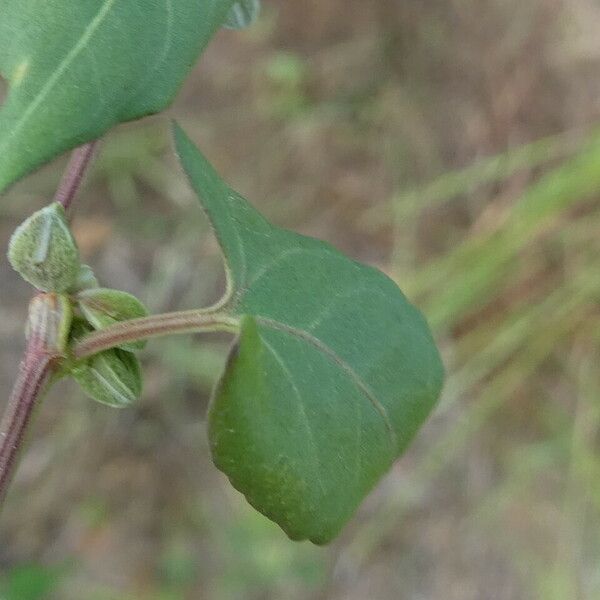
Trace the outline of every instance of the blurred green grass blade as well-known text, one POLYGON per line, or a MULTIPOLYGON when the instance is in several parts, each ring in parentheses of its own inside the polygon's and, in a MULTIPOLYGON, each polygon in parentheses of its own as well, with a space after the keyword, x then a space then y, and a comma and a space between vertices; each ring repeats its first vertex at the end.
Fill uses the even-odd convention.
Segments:
POLYGON ((582 140, 580 135, 570 132, 550 136, 506 151, 502 153, 478 160, 464 168, 447 172, 430 182, 399 193, 393 201, 394 209, 399 217, 407 215, 415 210, 434 206, 458 196, 472 192, 482 185, 501 182, 521 170, 534 169, 555 160, 565 157, 584 145, 600 137, 600 132, 594 131, 582 140))
POLYGON ((539 181, 529 187, 513 208, 501 228, 493 232, 470 237, 448 255, 433 261, 417 273, 408 287, 412 294, 433 294, 427 313, 435 327, 444 327, 470 310, 480 307, 492 297, 506 281, 508 275, 514 275, 519 269, 517 258, 521 250, 533 243, 540 234, 545 233, 565 211, 587 200, 600 189, 600 137, 597 137, 570 160, 541 177, 539 181))
POLYGON ((63 576, 63 569, 53 568, 48 568, 38 565, 27 565, 14 568, 0 579, 0 596, 1 600, 46 600, 49 596, 58 586, 63 576))

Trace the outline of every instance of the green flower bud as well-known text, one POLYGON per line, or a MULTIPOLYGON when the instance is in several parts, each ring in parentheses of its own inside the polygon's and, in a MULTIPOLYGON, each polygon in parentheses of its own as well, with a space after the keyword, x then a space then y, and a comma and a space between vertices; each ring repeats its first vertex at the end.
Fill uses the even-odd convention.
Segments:
POLYGON ((90 398, 104 404, 118 408, 129 406, 141 396, 142 386, 142 377, 140 364, 136 356, 129 352, 114 348, 95 355, 83 362, 72 367, 71 374, 90 398))
MULTIPOLYGON (((103 329, 118 322, 146 316, 148 312, 144 305, 134 296, 128 293, 117 290, 102 288, 97 288, 82 291, 76 295, 77 305, 82 314, 94 329, 103 329)), ((121 349, 132 351, 138 350, 144 347, 145 341, 122 344, 121 349)))
POLYGON ((82 290, 90 289, 99 287, 98 281, 91 267, 85 264, 81 264, 75 283, 73 287, 70 291, 74 292, 78 292, 82 290))
POLYGON ((73 316, 70 300, 65 296, 52 293, 36 295, 30 303, 26 331, 26 336, 29 340, 34 337, 42 341, 48 353, 54 355, 64 355, 68 346, 68 342, 73 316))
POLYGON ((239 0, 234 3, 229 12, 223 25, 225 27, 231 29, 242 29, 250 26, 257 20, 260 14, 261 4, 260 0, 239 0))
POLYGON ((8 258, 13 268, 27 281, 41 291, 61 293, 67 291, 75 284, 80 266, 79 251, 68 225, 63 207, 58 203, 53 203, 32 215, 17 228, 11 238, 9 247, 8 258))

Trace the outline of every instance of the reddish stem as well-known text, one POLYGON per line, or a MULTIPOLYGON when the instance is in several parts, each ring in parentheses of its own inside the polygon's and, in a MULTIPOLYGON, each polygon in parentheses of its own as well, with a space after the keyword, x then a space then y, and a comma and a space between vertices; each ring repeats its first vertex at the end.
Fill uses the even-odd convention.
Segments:
POLYGON ((185 333, 191 333, 205 331, 222 331, 234 333, 239 329, 239 323, 237 319, 218 312, 211 312, 200 310, 185 311, 155 315, 120 322, 101 330, 91 333, 74 345, 73 355, 76 360, 81 360, 89 357, 97 353, 123 344, 160 336, 185 333))
POLYGON ((19 372, 6 409, 0 425, 0 506, 4 498, 12 477, 17 460, 18 452, 23 443, 26 431, 37 400, 52 371, 52 357, 47 353, 44 342, 39 336, 32 336, 28 342, 24 356, 19 368, 19 372))
MULTIPOLYGON (((0 424, 0 507, 4 499, 15 468, 19 451, 21 447, 37 401, 44 387, 54 370, 54 364, 59 355, 48 347, 48 332, 31 332, 24 355, 19 368, 19 372, 0 424)), ((55 196, 54 200, 68 210, 81 185, 84 174, 92 158, 96 142, 91 142, 74 150, 55 196)))
POLYGON ((82 179, 94 153, 97 144, 96 140, 75 149, 72 153, 69 163, 64 173, 56 193, 53 200, 63 205, 67 212, 75 196, 81 185, 82 179))

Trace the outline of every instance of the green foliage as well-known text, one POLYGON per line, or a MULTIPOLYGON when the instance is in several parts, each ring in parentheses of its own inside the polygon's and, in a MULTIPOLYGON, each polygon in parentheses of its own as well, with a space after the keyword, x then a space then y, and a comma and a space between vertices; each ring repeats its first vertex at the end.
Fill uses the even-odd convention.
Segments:
POLYGON ((292 539, 326 543, 332 539, 354 512, 359 503, 402 452, 425 419, 439 396, 443 375, 440 359, 424 319, 385 274, 350 260, 324 242, 272 227, 238 195, 227 187, 180 129, 175 129, 176 143, 180 159, 208 214, 225 257, 229 286, 223 311, 241 318, 241 329, 212 402, 210 413, 210 438, 215 463, 256 508, 280 525, 292 539))
POLYGON ((60 293, 68 291, 76 283, 80 270, 79 252, 68 225, 63 207, 57 203, 52 204, 34 213, 16 229, 10 241, 8 257, 12 267, 27 281, 40 290, 60 293))
POLYGON ((53 592, 59 583, 61 578, 61 573, 56 569, 50 569, 35 565, 29 565, 13 569, 7 574, 0 578, 0 598, 3 600, 45 600, 51 592, 53 592))
MULTIPOLYGON (((425 320, 383 273, 348 259, 326 243, 273 227, 222 181, 181 130, 175 130, 176 142, 181 161, 210 218, 225 257, 228 279, 227 295, 214 311, 191 311, 180 318, 187 331, 195 331, 203 317, 209 331, 217 322, 238 334, 210 407, 209 432, 214 461, 255 508, 280 525, 292 539, 326 543, 336 536, 365 496, 407 446, 435 404, 442 385, 443 367, 425 320)), ((58 153, 98 137, 115 124, 156 112, 167 106, 196 57, 220 25, 239 27, 249 24, 259 14, 257 0, 168 0, 164 2, 94 0, 74 7, 68 0, 57 0, 41 5, 33 0, 9 0, 0 6, 0 72, 9 82, 9 94, 0 114, 0 191, 58 153)), ((56 320, 55 337, 75 344, 85 334, 146 315, 143 305, 129 294, 99 287, 90 267, 82 266, 61 205, 54 204, 31 217, 15 234, 9 254, 14 268, 39 289, 59 294, 61 315, 69 314, 70 333, 56 320)), ((96 355, 66 348, 53 367, 58 374, 71 374, 92 399, 116 407, 127 406, 139 397, 142 387, 140 364, 133 352, 141 346, 122 337, 92 348, 96 355)), ((278 63, 271 64, 271 78, 294 95, 306 77, 301 62, 282 54, 278 63)), ((162 328, 146 329, 144 335, 172 332, 163 321, 162 328)), ((142 327, 158 321, 162 315, 135 323, 142 327)), ((45 322, 33 318, 31 326, 41 329, 45 322)))
POLYGON ((9 94, 0 112, 0 191, 25 174, 64 151, 99 137, 114 125, 160 111, 168 105, 197 57, 226 17, 235 0, 170 0, 163 2, 149 2, 145 0, 89 0, 75 4, 70 0, 56 0, 41 3, 36 0, 4 0, 0 5, 0 74, 9 81, 9 94))

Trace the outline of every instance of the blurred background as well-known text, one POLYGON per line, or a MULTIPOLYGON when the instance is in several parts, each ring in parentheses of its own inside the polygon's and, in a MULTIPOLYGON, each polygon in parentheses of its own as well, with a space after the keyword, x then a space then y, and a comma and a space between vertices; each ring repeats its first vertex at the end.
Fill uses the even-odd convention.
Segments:
MULTIPOLYGON (((324 548, 290 542, 278 528, 252 510, 210 463, 204 423, 209 393, 225 360, 227 337, 168 338, 151 342, 143 354, 146 376, 144 397, 136 407, 118 412, 86 400, 73 384, 60 383, 43 403, 0 522, 0 599, 5 600, 529 600, 600 599, 600 6, 596 0, 267 0, 259 23, 245 32, 220 31, 167 114, 178 119, 224 176, 274 223, 328 240, 351 256, 386 271, 426 314, 442 350, 449 375, 441 403, 412 446, 364 504, 338 541, 324 548)), ((224 276, 216 242, 173 156, 165 115, 118 128, 105 138, 77 206, 74 229, 84 255, 106 286, 129 290, 156 312, 205 305, 220 297, 224 276)), ((7 397, 23 345, 22 327, 31 290, 0 260, 0 390, 7 397)), ((64 157, 14 187, 0 207, 0 241, 4 249, 14 226, 51 197, 66 161, 64 157)))

